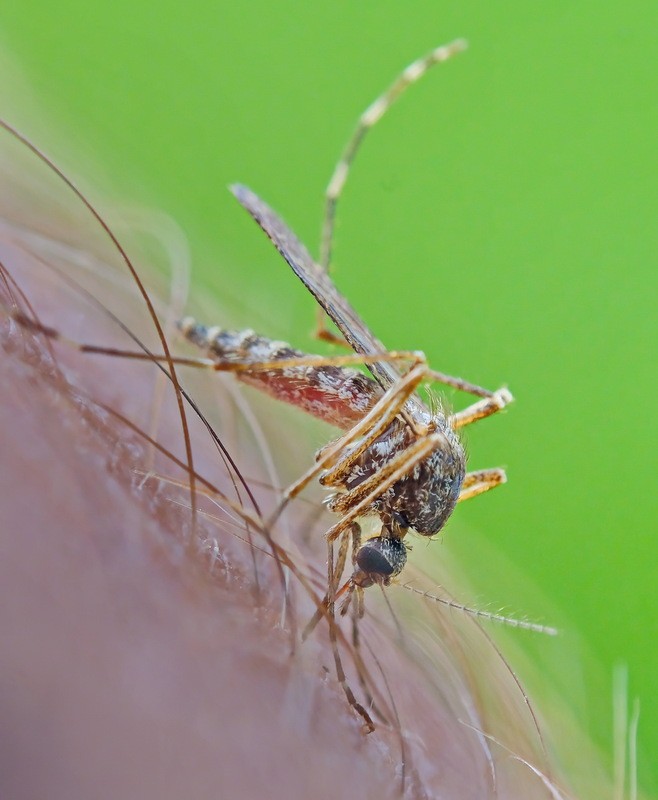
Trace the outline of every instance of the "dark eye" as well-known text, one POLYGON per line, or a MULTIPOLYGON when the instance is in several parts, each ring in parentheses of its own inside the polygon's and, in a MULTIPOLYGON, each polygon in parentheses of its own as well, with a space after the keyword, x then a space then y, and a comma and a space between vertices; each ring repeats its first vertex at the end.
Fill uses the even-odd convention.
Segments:
POLYGON ((358 567, 369 576, 389 579, 399 573, 405 565, 407 556, 406 549, 400 538, 374 537, 364 543, 357 553, 356 560, 358 567))

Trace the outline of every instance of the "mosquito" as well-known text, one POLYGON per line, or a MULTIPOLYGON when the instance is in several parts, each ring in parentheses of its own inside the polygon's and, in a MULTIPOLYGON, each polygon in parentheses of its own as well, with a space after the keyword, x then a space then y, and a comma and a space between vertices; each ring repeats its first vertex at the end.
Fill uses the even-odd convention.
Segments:
MULTIPOLYGON (((406 534, 411 531, 431 538, 441 530, 457 504, 506 482, 505 470, 497 468, 466 472, 466 459, 459 429, 502 410, 514 399, 506 387, 493 391, 432 369, 422 352, 390 351, 375 337, 329 277, 336 207, 364 137, 408 86, 420 79, 431 66, 445 61, 466 47, 461 39, 433 50, 407 67, 386 91, 366 109, 333 172, 326 191, 320 265, 281 218, 251 190, 241 184, 230 187, 234 195, 261 228, 319 304, 320 314, 315 337, 348 346, 354 351, 351 355, 323 356, 304 353, 283 342, 272 341, 250 330, 232 331, 203 325, 188 317, 178 327, 189 341, 206 351, 208 367, 235 372, 241 380, 345 431, 344 435, 318 452, 313 466, 285 492, 269 523, 273 524, 287 503, 316 478, 331 492, 325 504, 341 518, 325 532, 328 546, 328 587, 324 605, 333 615, 334 601, 344 595, 341 612, 345 614, 354 597, 357 617, 363 615, 363 590, 376 584, 386 586, 402 572, 407 560, 406 534), (416 392, 422 384, 436 382, 478 396, 479 400, 451 415, 424 403, 416 392), (361 519, 375 516, 382 525, 377 534, 362 542, 361 519), (351 544, 353 570, 348 581, 338 588, 351 544), (326 329, 323 315, 328 316, 340 332, 340 338, 326 329), (357 364, 367 365, 372 377, 353 368, 357 364), (338 556, 334 561, 334 542, 340 541, 338 556)), ((306 633, 325 612, 319 610, 306 633)))
MULTIPOLYGON (((188 317, 177 323, 184 338, 206 351, 206 358, 162 357, 92 345, 73 344, 84 351, 234 372, 239 379, 345 431, 344 435, 318 452, 313 466, 285 491, 269 523, 274 524, 286 505, 315 478, 330 491, 326 506, 341 518, 328 529, 328 603, 345 594, 344 611, 355 593, 362 614, 362 590, 375 584, 386 586, 403 571, 407 558, 406 535, 410 530, 429 538, 440 532, 458 502, 474 497, 506 482, 505 472, 500 467, 468 472, 459 429, 504 409, 514 399, 506 387, 493 391, 430 368, 422 351, 389 351, 369 329, 329 277, 336 208, 356 156, 368 131, 382 118, 401 94, 436 64, 444 62, 467 47, 462 39, 434 49, 405 68, 388 89, 365 109, 335 168, 326 190, 319 265, 283 220, 251 190, 239 184, 231 187, 233 194, 266 234, 315 299, 320 310, 315 338, 345 345, 353 351, 350 355, 311 355, 248 330, 234 331, 203 325, 188 317), (452 415, 424 403, 416 392, 420 385, 435 382, 472 394, 480 399, 452 415), (375 516, 382 523, 378 534, 362 542, 360 519, 375 516), (350 542, 354 569, 348 581, 338 590, 350 542), (324 314, 330 318, 342 336, 337 336, 324 327, 324 314), (337 561, 333 560, 333 543, 341 540, 337 561), (372 376, 354 369, 354 365, 366 365, 372 376)), ((57 331, 38 325, 48 337, 63 339, 57 331)), ((27 319, 17 320, 27 326, 37 327, 27 319)))
MULTIPOLYGON (((172 364, 234 372, 237 378, 344 431, 343 435, 316 453, 315 463, 285 491, 265 527, 269 532, 287 504, 316 478, 330 493, 325 504, 339 519, 327 531, 327 594, 304 632, 306 636, 324 615, 328 619, 340 681, 351 705, 360 713, 371 731, 375 725, 349 689, 337 652, 334 623, 335 602, 342 597, 341 614, 352 607, 355 621, 364 614, 364 590, 374 585, 387 586, 405 569, 409 531, 431 538, 442 529, 457 503, 493 489, 506 481, 504 469, 492 468, 466 472, 466 455, 460 439, 461 428, 503 410, 514 399, 506 387, 494 391, 432 369, 421 351, 390 351, 373 334, 331 280, 330 271, 336 207, 365 136, 409 86, 422 78, 433 65, 444 62, 466 47, 461 39, 435 49, 405 68, 388 89, 364 111, 333 172, 326 191, 319 264, 282 219, 256 194, 243 185, 231 186, 232 193, 261 228, 319 304, 316 338, 348 346, 350 354, 329 356, 309 354, 249 330, 236 331, 206 326, 187 316, 177 324, 184 338, 205 351, 205 358, 163 356, 70 342, 85 352, 161 361, 172 364), (450 413, 424 402, 416 391, 423 385, 436 382, 470 394, 479 399, 458 412, 450 413), (377 534, 363 541, 361 524, 366 518, 374 518, 379 526, 377 534), (340 585, 351 547, 352 572, 346 581, 340 585), (335 325, 341 336, 331 333, 325 326, 325 314, 335 325), (370 376, 354 368, 358 364, 368 368, 370 376), (334 558, 335 542, 340 544, 334 558)), ((17 315, 15 319, 51 338, 64 339, 58 332, 17 315)))
POLYGON ((249 330, 238 332, 206 327, 187 317, 178 324, 186 339, 205 349, 215 369, 235 371, 242 380, 317 417, 347 431, 341 438, 319 451, 314 465, 286 491, 271 521, 316 477, 332 492, 326 506, 341 517, 326 533, 328 545, 328 604, 345 592, 344 613, 354 593, 362 616, 362 590, 375 584, 388 585, 404 568, 407 558, 405 535, 411 530, 427 537, 439 533, 458 501, 474 497, 506 481, 504 470, 497 468, 466 473, 464 450, 459 437, 460 428, 502 410, 513 398, 505 387, 495 392, 430 368, 422 352, 389 351, 376 339, 332 282, 327 271, 317 264, 281 218, 249 188, 238 185, 231 188, 237 199, 262 228, 354 350, 354 355, 329 357, 304 354, 285 343, 266 339, 249 330), (415 392, 422 383, 433 381, 468 392, 481 398, 463 410, 449 415, 427 406, 415 392), (361 543, 360 518, 376 515, 382 523, 378 534, 361 543), (336 584, 342 573, 351 540, 354 570, 348 582, 336 593, 336 584), (365 363, 374 377, 369 377, 347 365, 365 363), (338 558, 334 565, 332 543, 341 540, 338 558), (406 372, 399 369, 398 364, 410 364, 406 372))

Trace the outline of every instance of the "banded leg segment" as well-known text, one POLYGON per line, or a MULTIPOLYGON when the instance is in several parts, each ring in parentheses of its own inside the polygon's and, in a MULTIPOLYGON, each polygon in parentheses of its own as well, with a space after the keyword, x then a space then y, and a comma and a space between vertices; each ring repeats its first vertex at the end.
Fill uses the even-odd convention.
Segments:
MULTIPOLYGON (((325 206, 320 249, 320 264, 326 271, 330 270, 337 204, 342 194, 352 165, 367 134, 382 118, 409 86, 421 79, 433 65, 442 63, 466 48, 466 41, 456 40, 448 44, 436 48, 424 56, 408 65, 383 94, 370 104, 362 114, 352 135, 348 141, 330 179, 325 194, 325 206)), ((323 310, 318 310, 316 336, 320 339, 340 344, 344 342, 343 338, 334 334, 326 328, 326 316, 323 310)))
POLYGON ((452 427, 456 430, 474 422, 492 415, 500 411, 513 401, 513 395, 505 388, 501 388, 495 392, 491 392, 481 400, 452 415, 449 420, 452 427))
POLYGON ((333 540, 328 540, 328 575, 327 592, 318 608, 305 627, 302 633, 302 641, 306 640, 313 631, 323 616, 334 616, 334 605, 337 594, 337 588, 346 565, 348 548, 351 539, 352 549, 352 562, 355 558, 355 554, 361 540, 361 529, 358 523, 353 523, 343 533, 335 563, 333 559, 333 540))
POLYGON ((462 487, 458 498, 458 502, 466 500, 488 491, 507 482, 506 472, 501 468, 491 468, 483 470, 471 472, 466 474, 462 483, 462 487))

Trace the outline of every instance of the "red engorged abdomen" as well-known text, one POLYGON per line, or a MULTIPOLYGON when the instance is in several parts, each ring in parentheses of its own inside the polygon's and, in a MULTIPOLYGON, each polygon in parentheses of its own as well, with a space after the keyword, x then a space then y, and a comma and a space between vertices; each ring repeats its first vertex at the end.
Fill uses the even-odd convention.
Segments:
POLYGON ((238 378, 275 398, 295 406, 332 425, 345 430, 350 428, 364 416, 381 396, 382 390, 375 381, 363 374, 352 370, 330 367, 332 368, 302 368, 297 375, 290 369, 284 371, 260 371, 238 373, 238 378))

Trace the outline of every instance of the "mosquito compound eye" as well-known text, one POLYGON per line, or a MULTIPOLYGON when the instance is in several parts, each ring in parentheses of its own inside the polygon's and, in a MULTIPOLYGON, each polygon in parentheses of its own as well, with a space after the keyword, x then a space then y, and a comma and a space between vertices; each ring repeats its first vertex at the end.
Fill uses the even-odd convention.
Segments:
POLYGON ((405 546, 399 538, 375 537, 363 543, 357 554, 356 561, 358 568, 376 583, 382 579, 387 583, 391 578, 400 573, 406 563, 407 555, 405 546))

